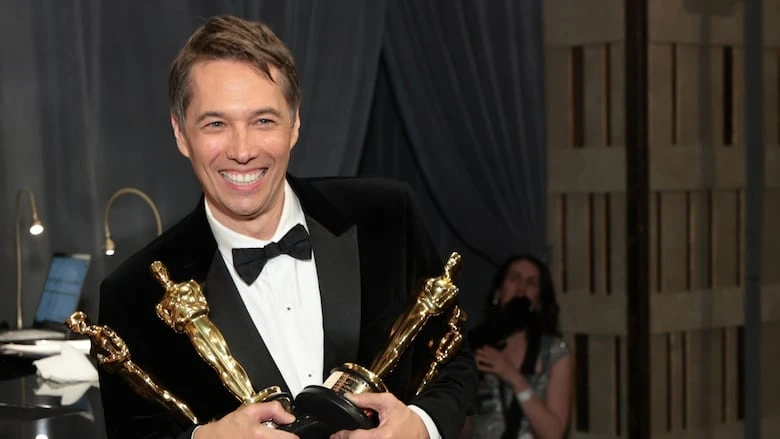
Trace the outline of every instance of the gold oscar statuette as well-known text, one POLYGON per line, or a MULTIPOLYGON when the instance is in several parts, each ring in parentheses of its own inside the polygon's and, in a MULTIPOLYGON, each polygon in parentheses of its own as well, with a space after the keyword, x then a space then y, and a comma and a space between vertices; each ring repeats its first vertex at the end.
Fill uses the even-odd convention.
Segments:
POLYGON ((188 405, 164 388, 130 358, 130 352, 125 342, 114 330, 107 326, 96 325, 90 321, 85 313, 81 311, 76 311, 66 319, 65 323, 73 332, 90 337, 92 349, 91 353, 96 359, 101 367, 110 372, 119 374, 131 387, 135 392, 144 397, 155 402, 172 411, 178 416, 194 424, 199 424, 198 420, 188 405))
POLYGON ((327 423, 331 433, 341 430, 369 429, 378 425, 374 411, 359 408, 343 395, 347 393, 388 392, 384 379, 395 367, 403 354, 409 347, 429 319, 440 314, 452 304, 458 293, 458 287, 453 283, 453 279, 460 271, 461 256, 453 251, 444 267, 443 274, 437 277, 427 279, 410 308, 396 319, 392 327, 389 339, 385 347, 368 368, 352 363, 347 363, 333 369, 328 378, 321 386, 313 385, 305 387, 295 399, 296 411, 327 423))
POLYGON ((453 357, 461 347, 463 340, 463 326, 467 320, 467 314, 456 305, 452 310, 450 318, 447 323, 447 332, 440 340, 434 352, 434 358, 425 374, 421 380, 416 391, 415 395, 419 395, 438 375, 439 368, 453 357))
POLYGON ((151 264, 150 269, 155 278, 165 289, 164 296, 156 306, 156 313, 174 332, 187 334, 197 352, 218 374, 220 379, 227 389, 243 404, 277 400, 289 411, 291 407, 291 398, 277 386, 272 386, 256 393, 245 370, 232 355, 223 335, 208 317, 209 308, 200 284, 193 280, 179 283, 175 283, 170 279, 168 271, 162 262, 156 261, 151 264))

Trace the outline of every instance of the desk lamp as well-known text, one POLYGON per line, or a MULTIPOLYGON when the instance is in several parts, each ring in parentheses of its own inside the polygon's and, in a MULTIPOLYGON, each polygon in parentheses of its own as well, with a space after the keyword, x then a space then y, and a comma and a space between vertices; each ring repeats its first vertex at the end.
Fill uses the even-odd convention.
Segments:
POLYGON ((161 221, 158 209, 153 200, 145 193, 138 189, 130 187, 126 187, 118 190, 110 197, 105 209, 104 216, 105 242, 104 247, 105 255, 110 256, 116 252, 116 246, 114 242, 111 238, 109 223, 109 215, 110 209, 114 201, 119 197, 126 194, 136 195, 140 197, 150 206, 155 218, 157 230, 157 236, 161 235, 162 229, 161 221))
POLYGON ((32 214, 32 219, 29 231, 31 235, 39 235, 44 232, 44 227, 38 216, 34 194, 30 189, 25 187, 19 190, 16 197, 15 228, 16 264, 16 274, 17 282, 16 297, 17 319, 17 328, 22 330, 23 324, 22 287, 22 280, 23 274, 21 256, 21 232, 20 228, 21 216, 21 205, 24 193, 28 193, 29 202, 32 214))

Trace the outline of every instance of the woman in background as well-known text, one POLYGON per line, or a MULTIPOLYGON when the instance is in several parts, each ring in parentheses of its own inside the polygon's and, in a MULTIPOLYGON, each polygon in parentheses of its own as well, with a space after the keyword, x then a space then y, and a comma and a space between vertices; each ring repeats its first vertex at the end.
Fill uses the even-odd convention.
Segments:
POLYGON ((520 255, 509 259, 498 270, 488 296, 489 301, 484 321, 469 333, 481 377, 477 407, 474 417, 468 421, 461 437, 479 439, 554 439, 566 437, 568 430, 573 381, 573 362, 567 346, 560 336, 558 321, 559 308, 555 296, 555 291, 548 267, 534 256, 520 255))

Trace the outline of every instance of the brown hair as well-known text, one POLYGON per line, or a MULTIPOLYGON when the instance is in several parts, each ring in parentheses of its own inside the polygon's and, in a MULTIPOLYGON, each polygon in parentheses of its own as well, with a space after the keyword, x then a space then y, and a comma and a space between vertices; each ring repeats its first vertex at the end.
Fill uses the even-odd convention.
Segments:
POLYGON ((249 63, 269 80, 273 81, 270 70, 272 66, 278 68, 281 74, 280 80, 283 94, 294 118, 301 101, 301 91, 293 56, 289 49, 265 23, 250 21, 232 16, 214 16, 195 31, 173 61, 169 74, 168 87, 170 111, 179 123, 184 122, 186 110, 192 98, 190 79, 190 72, 194 64, 200 60, 235 60, 249 63))

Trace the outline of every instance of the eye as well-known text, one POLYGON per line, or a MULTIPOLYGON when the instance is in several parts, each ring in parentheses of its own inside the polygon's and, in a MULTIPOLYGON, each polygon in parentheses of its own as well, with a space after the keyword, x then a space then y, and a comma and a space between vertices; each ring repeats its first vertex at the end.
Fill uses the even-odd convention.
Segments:
POLYGON ((259 118, 261 119, 257 119, 255 123, 260 126, 265 126, 270 125, 274 123, 274 120, 266 118, 259 118))
POLYGON ((220 121, 212 121, 207 124, 208 127, 213 127, 215 128, 222 127, 224 126, 224 122, 220 121))

